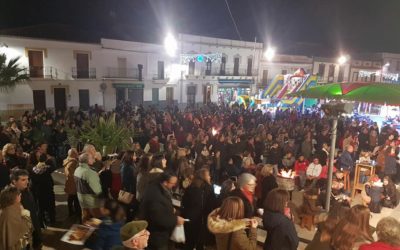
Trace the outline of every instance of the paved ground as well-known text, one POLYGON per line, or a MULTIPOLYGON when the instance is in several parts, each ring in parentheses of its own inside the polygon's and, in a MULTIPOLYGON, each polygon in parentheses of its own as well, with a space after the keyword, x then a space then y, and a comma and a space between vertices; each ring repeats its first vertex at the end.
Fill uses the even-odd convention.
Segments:
MULTIPOLYGON (((44 239, 44 245, 43 250, 57 249, 58 250, 76 250, 85 249, 81 246, 75 246, 67 243, 61 242, 61 238, 71 226, 73 224, 78 222, 77 217, 68 217, 66 195, 64 192, 64 177, 61 172, 54 172, 53 177, 56 184, 54 188, 56 196, 57 223, 55 228, 48 227, 43 233, 44 239)), ((379 214, 372 213, 372 217, 370 221, 370 226, 376 227, 377 222, 382 218, 387 216, 391 216, 395 218, 400 218, 400 206, 394 209, 383 208, 381 213, 379 214)), ((296 229, 299 237, 310 241, 313 238, 315 231, 310 231, 303 229, 296 225, 296 229)), ((295 192, 293 194, 293 201, 296 205, 300 205, 302 202, 302 192, 295 192)), ((259 230, 258 240, 263 243, 266 235, 266 231, 259 230)), ((353 205, 358 204, 361 202, 359 194, 357 195, 353 201, 353 205)), ((307 245, 301 242, 298 249, 304 249, 307 245)))

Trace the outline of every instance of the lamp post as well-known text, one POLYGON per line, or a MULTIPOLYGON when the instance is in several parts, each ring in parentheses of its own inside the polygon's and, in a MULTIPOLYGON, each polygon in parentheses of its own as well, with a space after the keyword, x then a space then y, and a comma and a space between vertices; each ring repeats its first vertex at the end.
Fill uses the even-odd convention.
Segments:
POLYGON ((264 56, 268 61, 272 61, 275 56, 276 52, 275 48, 271 47, 270 47, 264 52, 264 56))

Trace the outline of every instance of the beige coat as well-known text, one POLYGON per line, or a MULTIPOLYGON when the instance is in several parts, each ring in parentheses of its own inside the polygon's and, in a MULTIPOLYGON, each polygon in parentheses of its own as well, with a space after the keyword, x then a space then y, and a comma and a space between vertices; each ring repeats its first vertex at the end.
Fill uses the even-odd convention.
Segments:
POLYGON ((257 228, 251 228, 249 232, 249 236, 247 236, 246 230, 246 220, 235 220, 229 221, 221 219, 216 215, 218 208, 208 215, 208 229, 216 236, 217 250, 228 250, 226 249, 235 250, 257 250, 257 228), (230 236, 231 238, 230 246, 228 246, 229 238, 230 236))

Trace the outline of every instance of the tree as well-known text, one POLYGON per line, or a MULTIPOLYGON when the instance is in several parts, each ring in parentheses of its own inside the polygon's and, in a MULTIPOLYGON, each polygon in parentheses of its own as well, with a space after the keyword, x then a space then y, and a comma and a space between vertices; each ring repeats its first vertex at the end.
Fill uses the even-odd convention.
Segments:
POLYGON ((9 60, 8 64, 7 62, 7 58, 5 54, 0 54, 0 92, 7 92, 14 89, 16 85, 24 82, 29 79, 29 75, 26 73, 26 69, 20 66, 17 62, 19 61, 20 57, 17 57, 9 60))

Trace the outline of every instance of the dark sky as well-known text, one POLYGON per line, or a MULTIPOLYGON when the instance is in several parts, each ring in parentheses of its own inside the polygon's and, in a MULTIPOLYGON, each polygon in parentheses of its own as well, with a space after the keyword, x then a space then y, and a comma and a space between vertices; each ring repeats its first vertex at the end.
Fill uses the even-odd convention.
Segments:
MULTIPOLYGON (((272 44, 277 47, 279 51, 292 51, 295 43, 310 44, 319 44, 338 51, 353 52, 400 52, 400 0, 228 0, 233 14, 243 39, 253 41, 255 36, 260 40, 272 44)), ((231 20, 224 0, 66 0, 0 0, 0 29, 48 23, 64 24, 112 38, 140 40, 139 37, 151 39, 163 36, 168 29, 178 32, 235 39, 239 39, 231 20)))

